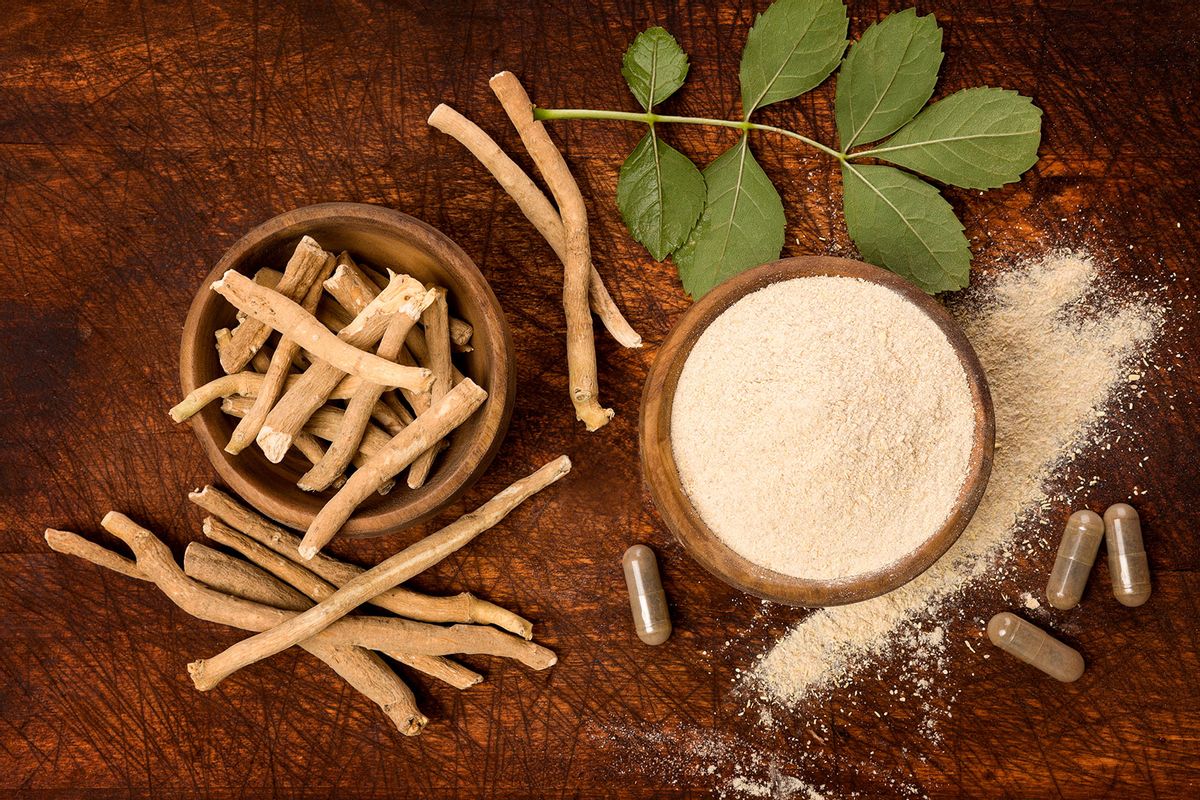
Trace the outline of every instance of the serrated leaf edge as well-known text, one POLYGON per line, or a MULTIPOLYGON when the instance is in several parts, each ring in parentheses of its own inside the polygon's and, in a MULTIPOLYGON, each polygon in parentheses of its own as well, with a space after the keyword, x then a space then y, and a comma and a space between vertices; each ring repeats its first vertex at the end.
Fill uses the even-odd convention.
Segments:
MULTIPOLYGON (((855 177, 865 185, 887 205, 914 235, 920 242, 926 251, 932 256, 935 252, 916 228, 909 221, 906 215, 901 212, 889 198, 859 172, 851 162, 844 162, 846 168, 855 175, 855 177)), ((954 278, 945 269, 935 256, 933 261, 947 278, 954 278)), ((970 252, 968 247, 968 257, 970 252)))
MULTIPOLYGON (((878 109, 880 105, 895 81, 896 76, 894 73, 889 80, 888 86, 879 95, 876 99, 875 105, 872 109, 864 118, 847 143, 843 147, 843 152, 847 152, 854 147, 859 137, 878 109)), ((939 38, 938 47, 941 50, 942 31, 939 25, 937 25, 936 18, 933 14, 928 14, 923 17, 916 13, 915 7, 885 17, 871 26, 878 25, 893 17, 911 11, 918 22, 932 18, 934 26, 939 38)), ((914 28, 911 32, 908 40, 905 45, 905 55, 912 45, 918 29, 914 28)), ((942 51, 939 59, 938 68, 940 73, 941 62, 944 60, 944 51, 942 51)), ((913 117, 909 119, 910 123, 926 105, 924 104, 913 117)), ((851 49, 862 41, 862 36, 858 41, 851 45, 851 49)), ((844 66, 845 60, 842 61, 844 66)))

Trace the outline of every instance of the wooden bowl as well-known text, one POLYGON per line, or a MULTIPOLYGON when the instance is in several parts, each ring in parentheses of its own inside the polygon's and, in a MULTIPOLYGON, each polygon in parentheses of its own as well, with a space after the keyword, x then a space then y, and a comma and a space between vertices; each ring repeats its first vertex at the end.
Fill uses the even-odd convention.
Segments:
POLYGON ((983 495, 991 469, 995 427, 992 403, 983 369, 960 327, 939 303, 902 277, 866 263, 833 257, 797 257, 769 263, 740 274, 710 291, 681 318, 662 346, 649 374, 641 403, 640 442, 643 473, 655 503, 664 520, 684 549, 708 571, 732 586, 762 598, 791 605, 812 607, 846 604, 879 596, 912 580, 945 553, 966 527, 983 495), (936 323, 949 340, 966 373, 975 409, 974 445, 968 465, 968 474, 951 514, 938 532, 907 556, 881 570, 840 580, 814 580, 789 576, 755 564, 726 546, 701 518, 684 491, 673 455, 670 431, 674 395, 682 369, 692 348, 710 323, 744 296, 775 282, 813 276, 837 276, 857 278, 889 288, 913 304, 936 323))
MULTIPOLYGON (((342 530, 342 535, 376 537, 428 519, 463 493, 491 462, 507 430, 514 402, 515 376, 510 331, 497 298, 471 259, 451 240, 427 224, 405 214, 384 207, 352 203, 323 203, 284 213, 251 230, 224 255, 203 282, 191 306, 182 334, 180 377, 184 394, 222 374, 214 344, 215 330, 236 325, 235 309, 209 287, 229 268, 250 275, 261 266, 282 270, 301 236, 310 235, 325 249, 336 253, 345 250, 369 265, 403 271, 424 282, 446 287, 452 313, 473 325, 473 351, 455 359, 464 373, 489 392, 484 406, 450 436, 448 449, 440 454, 424 487, 410 491, 402 482, 386 496, 372 495, 342 530)), ((270 463, 255 445, 234 456, 223 450, 236 423, 213 402, 190 420, 192 427, 223 482, 260 512, 292 528, 305 529, 333 492, 307 493, 296 487, 296 480, 311 466, 292 452, 279 464, 270 463)))

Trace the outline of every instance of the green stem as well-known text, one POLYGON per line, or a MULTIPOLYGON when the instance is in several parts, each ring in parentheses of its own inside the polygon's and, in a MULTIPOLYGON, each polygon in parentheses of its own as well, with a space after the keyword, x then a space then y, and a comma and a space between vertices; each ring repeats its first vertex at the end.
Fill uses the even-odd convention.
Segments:
POLYGON ((776 133, 802 142, 840 161, 845 159, 843 154, 819 142, 796 132, 774 126, 744 121, 656 114, 651 112, 631 112, 585 109, 552 109, 534 108, 534 117, 539 120, 606 120, 636 122, 652 125, 656 123, 705 125, 729 128, 745 131, 753 130, 776 133))

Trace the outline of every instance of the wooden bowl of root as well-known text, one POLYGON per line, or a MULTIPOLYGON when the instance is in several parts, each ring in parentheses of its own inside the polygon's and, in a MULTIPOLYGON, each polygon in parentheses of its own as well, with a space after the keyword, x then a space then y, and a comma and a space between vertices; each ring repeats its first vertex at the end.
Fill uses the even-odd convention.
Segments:
MULTIPOLYGON (((455 243, 427 224, 405 214, 379 206, 351 203, 324 203, 286 212, 253 229, 227 251, 202 283, 188 314, 182 335, 180 376, 184 395, 223 374, 214 342, 216 330, 237 326, 235 308, 209 287, 230 268, 249 276, 262 267, 282 270, 303 235, 312 237, 325 250, 335 253, 346 251, 363 264, 405 273, 424 283, 446 288, 450 315, 471 324, 470 352, 453 354, 455 366, 489 393, 484 405, 448 437, 448 446, 436 459, 424 485, 411 491, 401 476, 392 492, 368 498, 341 530, 340 535, 364 537, 387 534, 431 518, 465 491, 486 470, 504 438, 512 412, 515 383, 511 335, 499 302, 475 264, 455 243)), ((270 462, 253 443, 235 456, 224 451, 237 420, 222 413, 221 402, 213 402, 191 418, 192 427, 223 482, 262 513, 290 527, 303 530, 334 493, 332 489, 310 493, 297 488, 297 479, 312 466, 292 450, 279 464, 270 462)))
MULTIPOLYGON (((902 277, 865 263, 832 257, 788 258, 749 270, 712 289, 682 317, 662 346, 647 379, 641 407, 640 442, 643 473, 659 513, 685 550, 707 570, 735 588, 772 601, 807 607, 840 605, 877 597, 910 582, 946 553, 965 529, 981 500, 991 470, 995 425, 989 390, 981 365, 959 325, 939 303, 902 277), (851 546, 868 555, 845 570, 833 540, 837 520, 849 520, 878 493, 907 491, 907 452, 899 445, 885 449, 900 462, 895 482, 871 471, 849 474, 844 485, 822 475, 840 476, 855 460, 821 461, 826 453, 798 447, 787 423, 805 416, 793 404, 818 399, 805 425, 830 425, 836 452, 863 452, 860 442, 906 432, 888 429, 857 394, 909 391, 896 380, 878 387, 864 387, 858 372, 876 376, 879 363, 913 383, 932 358, 927 351, 896 353, 885 349, 906 345, 908 340, 889 340, 881 328, 891 317, 874 313, 874 302, 888 303, 937 347, 937 363, 953 378, 927 390, 923 381, 910 391, 953 394, 953 431, 935 428, 911 446, 913 470, 942 470, 927 443, 954 437, 954 479, 944 483, 922 525, 911 524, 913 540, 879 533, 872 524, 847 525, 851 546), (708 395, 694 391, 696 376, 712 365, 712 337, 697 348, 707 330, 730 308, 758 292, 745 309, 797 287, 836 286, 869 293, 873 303, 850 307, 812 289, 806 320, 855 320, 870 350, 874 338, 884 337, 882 362, 820 334, 835 325, 790 330, 767 341, 785 339, 782 359, 770 360, 752 347, 729 355, 728 362, 752 364, 750 381, 781 381, 775 391, 792 410, 790 418, 766 417, 743 400, 737 385, 716 385, 708 395), (802 503, 759 489, 757 476, 742 479, 735 474, 752 457, 791 482, 802 503), (793 539, 779 538, 793 525, 806 531, 802 545, 790 549, 793 539), (834 420, 820 393, 825 391, 849 418, 834 420), (771 529, 753 509, 767 508, 785 527, 771 529), (698 355, 686 381, 689 391, 676 396, 692 351, 698 355), (749 457, 723 449, 728 441, 736 448, 762 448, 749 457), (849 376, 837 394, 829 388, 843 369, 849 376), (761 558, 760 542, 769 542, 776 559, 761 558), (765 434, 752 441, 744 431, 752 427, 765 434), (696 441, 712 457, 698 461, 696 441), (855 279, 807 284, 809 278, 855 279), (791 445, 790 460, 773 457, 791 445), (700 497, 697 485, 718 489, 700 497), (673 440, 673 419, 682 438, 673 440), (725 462, 711 470, 704 464, 725 462), (772 435, 772 419, 780 421, 772 435)), ((725 337, 735 313, 713 331, 725 337)), ((800 324, 785 317, 782 326, 800 324)))

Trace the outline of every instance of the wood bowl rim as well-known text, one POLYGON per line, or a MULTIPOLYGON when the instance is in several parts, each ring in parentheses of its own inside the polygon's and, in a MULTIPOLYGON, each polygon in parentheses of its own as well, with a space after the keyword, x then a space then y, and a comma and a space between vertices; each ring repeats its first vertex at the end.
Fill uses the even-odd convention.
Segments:
MULTIPOLYGON (((481 355, 488 367, 483 387, 488 393, 476 433, 464 449, 465 457, 439 464, 420 491, 399 486, 379 504, 354 515, 339 532, 339 536, 357 538, 383 536, 431 519, 465 492, 484 473, 496 455, 508 429, 515 401, 515 364, 511 332, 499 300, 472 259, 449 237, 421 220, 386 206, 349 202, 330 202, 305 206, 276 215, 251 229, 225 252, 201 284, 189 308, 181 336, 180 379, 184 396, 201 384, 199 347, 212 348, 214 330, 199 330, 210 307, 228 302, 209 288, 228 269, 248 268, 247 258, 261 243, 294 228, 296 239, 317 223, 327 226, 343 223, 371 227, 426 251, 441 269, 471 289, 472 302, 483 310, 471 324, 486 327, 487 334, 472 343, 478 348, 486 340, 486 349, 481 355)), ((221 480, 246 502, 271 519, 298 530, 306 529, 315 515, 251 479, 246 468, 238 465, 238 457, 225 453, 219 404, 212 402, 188 421, 221 480)))
POLYGON ((900 587, 926 570, 951 547, 966 527, 982 499, 992 468, 995 431, 994 411, 986 376, 975 352, 960 326, 940 303, 903 277, 864 262, 829 256, 804 256, 782 259, 753 268, 722 283, 696 302, 675 325, 661 346, 648 375, 643 394, 639 426, 639 439, 643 476, 659 514, 685 551, 710 573, 735 588, 764 599, 795 606, 814 607, 841 605, 874 598, 900 587), (671 447, 670 429, 674 395, 682 369, 693 346, 710 323, 736 302, 756 290, 781 281, 812 276, 854 277, 889 288, 917 306, 947 337, 966 373, 976 414, 974 440, 966 478, 951 513, 939 531, 905 557, 881 569, 846 579, 818 580, 793 577, 756 565, 724 544, 700 517, 683 490, 671 447))

